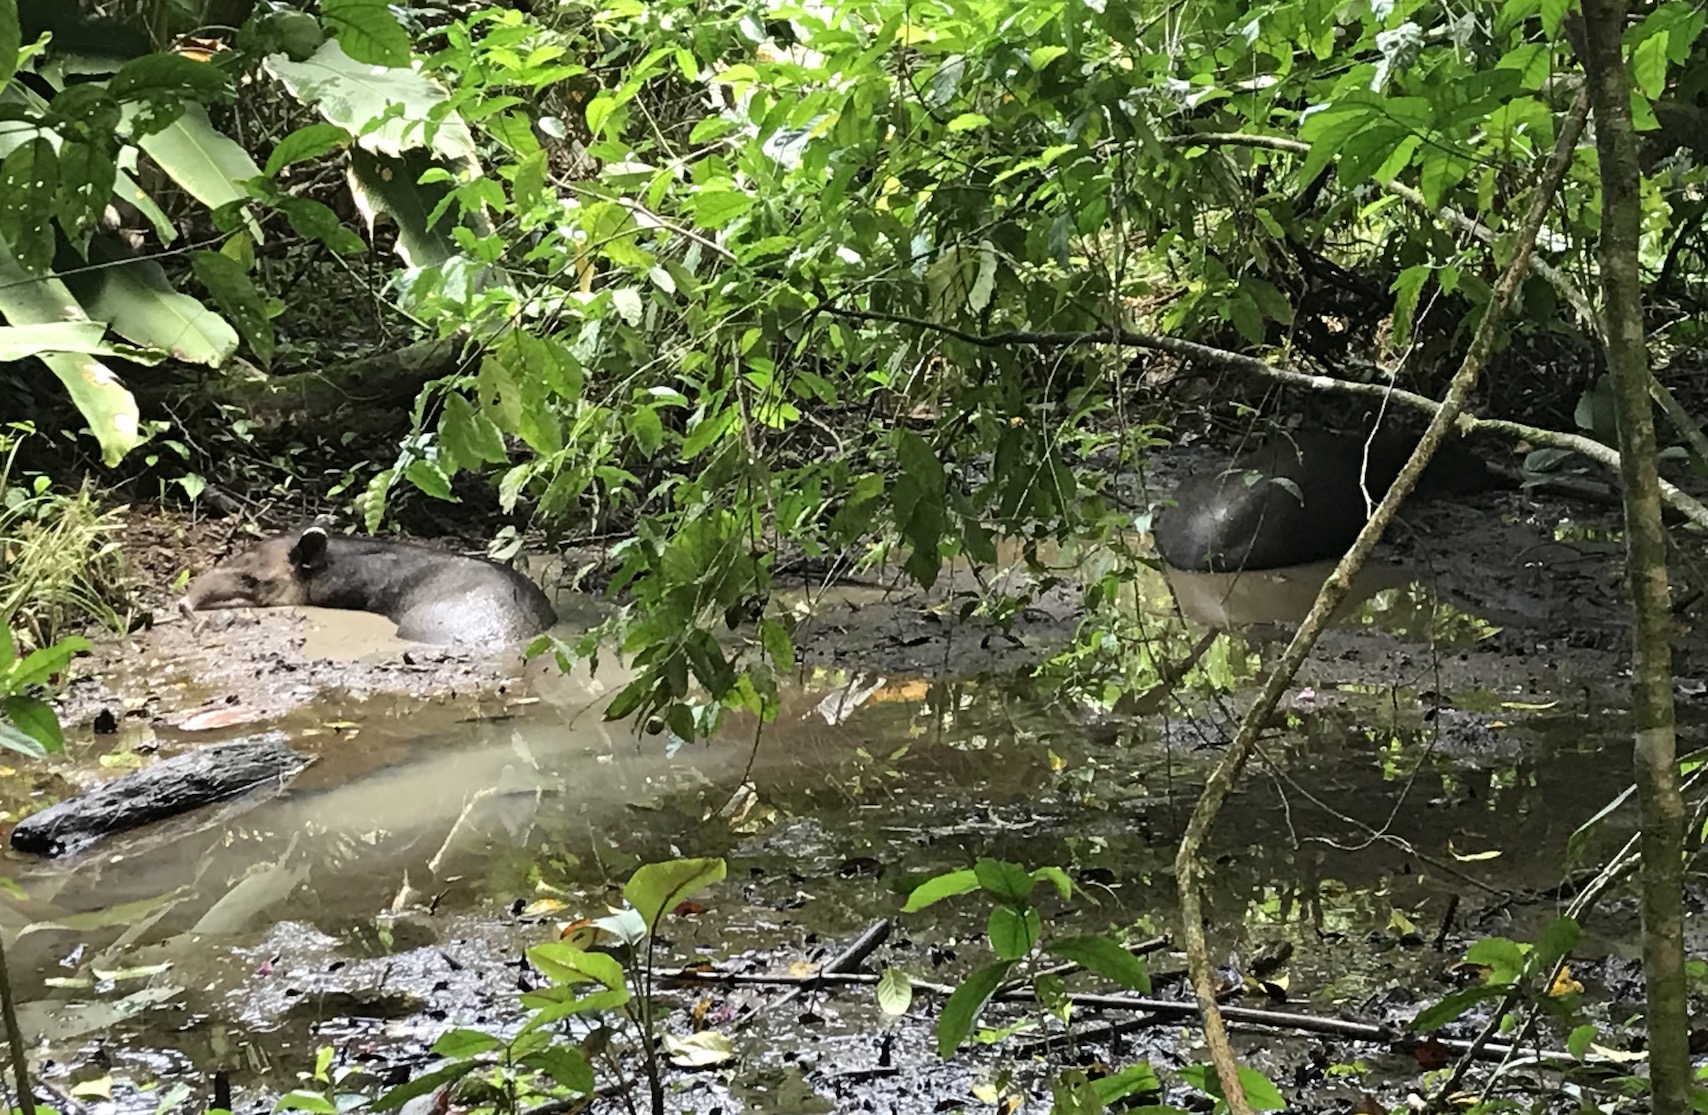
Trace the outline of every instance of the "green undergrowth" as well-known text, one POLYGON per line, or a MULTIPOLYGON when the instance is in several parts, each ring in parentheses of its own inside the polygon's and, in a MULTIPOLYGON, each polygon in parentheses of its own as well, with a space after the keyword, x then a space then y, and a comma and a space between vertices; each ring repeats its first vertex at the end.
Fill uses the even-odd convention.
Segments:
POLYGON ((95 625, 121 631, 126 626, 128 587, 120 540, 121 510, 104 505, 87 481, 73 492, 58 490, 46 476, 17 473, 14 467, 19 445, 34 432, 28 424, 12 423, 0 435, 0 616, 7 616, 22 650, 50 646, 66 633, 95 625))

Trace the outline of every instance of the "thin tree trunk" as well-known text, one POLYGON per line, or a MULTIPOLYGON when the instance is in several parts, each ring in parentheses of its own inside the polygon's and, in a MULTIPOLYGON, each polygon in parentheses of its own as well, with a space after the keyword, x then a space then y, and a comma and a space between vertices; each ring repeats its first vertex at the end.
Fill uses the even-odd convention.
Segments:
POLYGON ((1670 646, 1671 626, 1666 537, 1662 521, 1656 435, 1650 399, 1639 259, 1641 228, 1641 177, 1630 105, 1631 85, 1620 47, 1627 11, 1627 0, 1583 0, 1583 32, 1575 37, 1593 108, 1602 187, 1600 258, 1607 356, 1615 386, 1627 539, 1627 573, 1633 605, 1633 701, 1635 775, 1642 833, 1642 924, 1652 1111, 1676 1115, 1692 1110, 1683 937, 1682 872, 1684 809, 1678 781, 1670 646))

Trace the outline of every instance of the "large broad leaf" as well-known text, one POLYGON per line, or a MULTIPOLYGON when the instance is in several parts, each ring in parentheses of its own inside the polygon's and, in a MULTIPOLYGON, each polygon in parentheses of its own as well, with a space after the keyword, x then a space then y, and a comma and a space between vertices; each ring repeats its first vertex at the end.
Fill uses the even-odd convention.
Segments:
POLYGON ((0 327, 0 362, 16 361, 50 352, 114 355, 112 347, 104 341, 105 328, 101 323, 89 321, 63 322, 0 327))
POLYGON ((471 133, 460 117, 451 112, 435 123, 429 113, 448 99, 440 86, 414 69, 380 67, 354 61, 335 41, 328 41, 310 58, 298 64, 283 54, 268 55, 264 65, 297 99, 316 108, 326 119, 359 137, 357 142, 367 150, 395 156, 411 149, 427 147, 443 159, 458 163, 476 164, 476 150, 471 133), (385 124, 364 134, 371 121, 390 115, 385 124))
MULTIPOLYGON (((211 210, 249 197, 240 183, 262 175, 261 169, 240 145, 213 127, 204 107, 191 103, 174 122, 162 130, 141 138, 137 143, 174 181, 211 210)), ((259 228, 251 221, 251 232, 258 242, 262 239, 259 228)))
MULTIPOLYGON (((46 352, 39 357, 62 382, 102 448, 103 459, 110 465, 117 463, 139 440, 139 412, 135 400, 111 370, 91 355, 46 352)), ((0 316, 14 326, 59 324, 88 319, 66 284, 59 280, 28 274, 4 243, 0 241, 0 316)))
POLYGON ((238 349, 238 334, 220 315, 193 298, 174 290, 159 264, 133 257, 127 248, 109 237, 99 236, 90 241, 89 263, 105 265, 69 278, 68 283, 93 318, 107 321, 114 332, 136 344, 167 350, 177 359, 216 368, 238 349))

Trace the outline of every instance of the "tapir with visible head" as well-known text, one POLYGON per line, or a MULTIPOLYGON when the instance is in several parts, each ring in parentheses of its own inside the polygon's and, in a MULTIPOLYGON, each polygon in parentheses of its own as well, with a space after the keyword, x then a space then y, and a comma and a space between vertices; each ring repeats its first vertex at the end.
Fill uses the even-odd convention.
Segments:
POLYGON ((491 562, 406 543, 331 535, 318 525, 267 540, 217 564, 190 582, 183 604, 188 609, 306 605, 379 613, 396 622, 400 638, 431 644, 497 646, 533 638, 557 622, 556 610, 539 586, 519 572, 491 562))

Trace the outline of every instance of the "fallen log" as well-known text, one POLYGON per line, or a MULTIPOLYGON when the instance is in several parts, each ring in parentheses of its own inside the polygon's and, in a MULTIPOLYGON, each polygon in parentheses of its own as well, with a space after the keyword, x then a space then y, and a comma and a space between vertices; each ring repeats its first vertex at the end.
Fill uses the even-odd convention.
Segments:
POLYGON ((309 762, 285 744, 278 732, 180 754, 109 782, 23 819, 14 828, 9 841, 15 850, 52 857, 78 852, 101 838, 189 812, 204 805, 226 800, 269 782, 281 785, 309 762))

